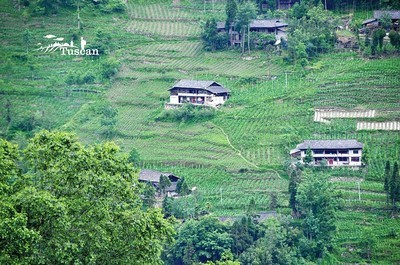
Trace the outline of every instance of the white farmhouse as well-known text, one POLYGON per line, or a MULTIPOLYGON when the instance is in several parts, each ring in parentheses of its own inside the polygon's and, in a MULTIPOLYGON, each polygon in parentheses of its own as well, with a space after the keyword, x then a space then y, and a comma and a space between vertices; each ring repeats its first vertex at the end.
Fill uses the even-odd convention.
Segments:
POLYGON ((169 89, 170 93, 170 101, 169 106, 174 105, 180 105, 185 103, 189 103, 195 105, 200 105, 213 107, 217 107, 223 104, 229 97, 230 91, 221 85, 214 81, 183 80, 181 80, 169 89))
POLYGON ((349 166, 358 167, 362 165, 361 159, 362 155, 363 144, 355 140, 305 140, 302 144, 297 145, 296 149, 291 150, 290 155, 293 157, 299 157, 303 162, 306 155, 307 150, 310 148, 312 156, 312 165, 320 165, 322 160, 326 160, 328 166, 349 166))

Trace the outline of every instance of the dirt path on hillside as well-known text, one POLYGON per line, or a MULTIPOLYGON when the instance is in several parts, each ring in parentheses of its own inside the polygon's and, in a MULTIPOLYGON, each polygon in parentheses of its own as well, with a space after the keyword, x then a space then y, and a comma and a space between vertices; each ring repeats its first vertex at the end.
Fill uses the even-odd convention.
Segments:
MULTIPOLYGON (((256 168, 259 168, 259 166, 258 166, 244 157, 241 152, 241 151, 237 149, 237 148, 233 146, 228 136, 222 128, 218 126, 213 123, 212 123, 215 127, 219 129, 224 135, 227 141, 229 146, 235 151, 236 151, 239 156, 247 163, 252 166, 256 168)), ((272 169, 268 169, 268 171, 271 171, 275 173, 281 179, 282 179, 280 175, 277 171, 272 169)))
POLYGON ((213 123, 212 123, 215 127, 219 129, 224 135, 227 141, 229 146, 235 151, 236 151, 239 156, 247 163, 252 166, 256 168, 260 168, 258 166, 247 159, 242 155, 241 151, 234 147, 231 142, 228 136, 222 128, 218 126, 213 123))

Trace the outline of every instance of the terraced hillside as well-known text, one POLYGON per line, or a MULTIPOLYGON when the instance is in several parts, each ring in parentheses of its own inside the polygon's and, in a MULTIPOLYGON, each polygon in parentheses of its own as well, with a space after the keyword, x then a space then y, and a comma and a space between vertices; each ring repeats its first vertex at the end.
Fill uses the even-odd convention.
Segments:
MULTIPOLYGON (((271 196, 276 195, 283 212, 288 203, 286 173, 283 166, 288 159, 288 151, 305 139, 357 139, 367 146, 371 161, 366 171, 332 170, 332 180, 342 194, 342 207, 339 213, 338 242, 344 253, 340 258, 344 261, 359 260, 364 255, 360 247, 372 228, 376 230, 376 243, 372 253, 391 263, 398 261, 399 245, 391 230, 399 228, 399 219, 388 219, 382 178, 386 160, 394 161, 400 157, 400 131, 368 130, 357 129, 357 124, 364 122, 385 122, 396 123, 400 121, 400 79, 398 73, 400 62, 397 57, 374 60, 360 59, 356 53, 342 53, 326 55, 308 69, 296 69, 283 63, 281 58, 271 53, 257 51, 242 56, 239 51, 205 52, 199 39, 202 23, 209 13, 222 17, 224 13, 222 3, 190 4, 189 0, 179 5, 166 2, 137 4, 129 3, 127 15, 102 17, 85 20, 89 40, 94 40, 98 26, 111 34, 114 45, 112 56, 121 61, 121 68, 112 83, 97 76, 95 83, 88 85, 66 85, 66 77, 69 72, 99 71, 102 61, 34 54, 36 62, 24 61, 23 29, 27 26, 34 35, 34 44, 43 35, 55 32, 69 34, 67 29, 75 26, 75 14, 71 12, 41 19, 33 18, 25 24, 9 3, 0 0, 2 8, 0 53, 6 58, 0 68, 0 111, 2 115, 0 126, 3 133, 10 129, 4 114, 10 109, 12 115, 24 122, 33 120, 41 123, 35 128, 58 128, 76 132, 83 141, 88 143, 106 140, 101 133, 101 115, 98 110, 98 104, 108 104, 117 110, 117 133, 113 139, 127 152, 135 148, 140 153, 142 168, 151 168, 184 176, 191 187, 197 187, 197 197, 186 198, 186 209, 194 212, 196 207, 206 208, 216 216, 238 215, 244 212, 251 198, 255 199, 257 209, 261 211, 271 210, 271 196), (179 79, 216 80, 232 91, 232 96, 212 119, 187 122, 168 122, 155 119, 161 114, 168 99, 168 89, 179 79), (313 121, 317 109, 357 111, 367 113, 374 111, 374 116, 336 116, 327 123, 313 121), (75 92, 81 89, 95 90, 97 93, 75 92)), ((16 135, 14 141, 25 143, 16 135)))

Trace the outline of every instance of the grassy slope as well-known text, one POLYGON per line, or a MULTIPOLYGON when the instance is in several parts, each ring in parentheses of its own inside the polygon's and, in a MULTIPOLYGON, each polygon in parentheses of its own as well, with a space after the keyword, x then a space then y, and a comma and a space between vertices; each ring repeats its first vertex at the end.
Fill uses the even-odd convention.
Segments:
MULTIPOLYGON (((277 192, 280 205, 287 205, 287 182, 281 169, 288 151, 304 139, 356 138, 369 146, 372 159, 366 181, 360 185, 363 193, 359 203, 356 182, 338 183, 338 189, 343 192, 343 209, 339 214, 338 245, 343 246, 343 253, 338 253, 343 261, 360 261, 361 251, 358 243, 363 236, 368 235, 368 228, 372 228, 377 239, 372 257, 381 260, 382 265, 400 261, 398 239, 389 236, 391 229, 399 229, 398 219, 377 218, 386 215, 385 198, 380 177, 386 161, 400 157, 400 138, 398 132, 356 132, 356 119, 337 119, 330 124, 313 123, 313 107, 344 107, 349 108, 379 109, 383 120, 399 120, 399 58, 372 61, 359 59, 351 53, 331 55, 321 58, 321 61, 306 73, 290 72, 290 70, 280 65, 276 58, 256 51, 251 58, 242 59, 237 52, 204 53, 198 40, 200 20, 205 18, 200 6, 198 11, 190 8, 171 8, 170 4, 129 5, 129 16, 103 16, 95 19, 86 14, 86 31, 92 38, 96 27, 111 32, 117 48, 114 55, 123 62, 120 72, 109 89, 107 83, 98 79, 94 89, 104 91, 104 96, 118 110, 118 128, 120 135, 114 139, 126 152, 135 147, 140 152, 144 167, 170 171, 186 177, 192 186, 197 186, 201 205, 210 205, 216 215, 240 214, 253 196, 259 210, 269 210, 269 194, 277 192), (232 90, 233 96, 211 121, 184 124, 153 121, 161 111, 168 97, 167 89, 179 78, 212 79, 220 82, 232 90), (239 173, 239 169, 250 169, 250 172, 239 173), (284 72, 289 70, 287 84, 284 72)), ((0 67, 1 79, 0 113, 4 113, 7 99, 12 103, 14 116, 33 113, 45 116, 44 124, 51 128, 68 128, 77 132, 83 141, 88 143, 103 140, 99 134, 100 127, 97 113, 94 113, 90 103, 104 98, 102 95, 75 94, 66 97, 65 75, 69 70, 95 69, 98 61, 76 61, 75 58, 35 55, 33 71, 29 64, 13 59, 12 53, 24 53, 21 35, 25 26, 17 14, 2 0, 1 33, 0 51, 6 63, 0 67)), ((67 34, 69 28, 74 26, 74 13, 66 13, 56 17, 30 19, 28 26, 37 39, 53 30, 67 34)), ((365 177, 362 172, 333 172, 336 176, 365 177)), ((0 120, 1 130, 5 131, 7 127, 4 117, 0 120)), ((221 11, 214 11, 221 17, 221 11)))

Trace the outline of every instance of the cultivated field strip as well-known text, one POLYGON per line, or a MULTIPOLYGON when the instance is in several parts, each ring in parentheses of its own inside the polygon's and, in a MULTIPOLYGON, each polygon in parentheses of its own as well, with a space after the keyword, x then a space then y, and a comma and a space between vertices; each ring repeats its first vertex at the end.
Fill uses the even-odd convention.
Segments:
POLYGON ((393 131, 400 131, 400 122, 357 122, 357 130, 374 130, 393 131))
POLYGON ((315 109, 314 117, 314 121, 317 122, 329 122, 330 119, 339 118, 371 118, 375 117, 377 111, 373 110, 359 110, 337 109, 315 109))
POLYGON ((186 22, 164 21, 152 21, 133 20, 126 26, 126 30, 132 33, 137 34, 149 36, 155 36, 168 37, 169 39, 176 38, 198 37, 201 30, 199 24, 196 22, 186 22))
POLYGON ((156 44, 150 44, 137 48, 136 52, 141 55, 147 57, 147 56, 166 57, 176 58, 177 57, 195 57, 201 53, 202 45, 197 41, 178 41, 180 42, 175 42, 156 44))
POLYGON ((367 61, 355 60, 350 56, 346 55, 340 56, 340 54, 327 60, 329 67, 324 68, 324 71, 314 76, 310 74, 309 79, 318 83, 318 95, 317 99, 314 103, 316 107, 320 107, 325 106, 329 107, 354 108, 361 105, 365 108, 378 110, 383 109, 396 109, 400 108, 400 100, 399 95, 400 79, 398 75, 398 71, 400 64, 399 60, 395 58, 385 60, 367 61))
POLYGON ((148 4, 144 5, 132 4, 128 5, 128 9, 131 19, 141 19, 156 20, 154 19, 163 20, 173 20, 177 21, 186 20, 190 21, 193 20, 193 15, 185 9, 181 8, 171 8, 171 5, 166 3, 160 3, 156 4, 148 4))

